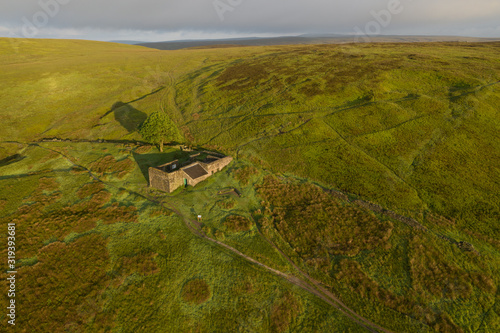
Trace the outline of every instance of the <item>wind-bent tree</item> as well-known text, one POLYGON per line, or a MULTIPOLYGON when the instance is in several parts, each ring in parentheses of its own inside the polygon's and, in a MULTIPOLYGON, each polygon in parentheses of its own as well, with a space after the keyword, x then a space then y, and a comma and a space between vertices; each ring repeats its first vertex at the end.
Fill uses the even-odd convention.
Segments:
POLYGON ((163 152, 163 146, 164 142, 168 142, 175 139, 176 131, 176 126, 168 116, 162 111, 157 111, 148 116, 148 117, 139 128, 139 132, 146 141, 154 144, 158 144, 161 152, 163 152))

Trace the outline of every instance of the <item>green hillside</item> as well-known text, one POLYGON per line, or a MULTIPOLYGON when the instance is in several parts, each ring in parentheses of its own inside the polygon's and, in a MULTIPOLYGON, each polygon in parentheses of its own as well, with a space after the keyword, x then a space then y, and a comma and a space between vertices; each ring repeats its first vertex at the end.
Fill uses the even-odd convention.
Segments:
MULTIPOLYGON (((21 332, 158 332, 341 332, 385 331, 494 332, 500 330, 498 287, 500 280, 500 166, 500 43, 440 43, 272 46, 161 51, 135 46, 85 41, 0 39, 0 112, 4 128, 0 135, 0 219, 3 225, 16 222, 17 314, 16 328, 21 332), (177 143, 220 152, 235 157, 229 167, 200 184, 168 194, 148 189, 147 168, 186 156, 177 143), (143 141, 137 129, 150 113, 163 109, 176 124, 181 135, 163 154, 143 141), (223 195, 235 187, 242 196, 223 195), (202 213, 203 222, 194 221, 202 213)), ((2 325, 7 325, 7 316, 1 313, 2 325)), ((0 250, 7 259, 7 247, 0 250)))

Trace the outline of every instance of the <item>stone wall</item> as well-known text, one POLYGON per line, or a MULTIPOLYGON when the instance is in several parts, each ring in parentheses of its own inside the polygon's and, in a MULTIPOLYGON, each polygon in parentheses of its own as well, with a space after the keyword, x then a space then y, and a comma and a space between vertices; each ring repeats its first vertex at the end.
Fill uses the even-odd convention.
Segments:
POLYGON ((156 168, 151 167, 149 170, 149 174, 150 186, 169 193, 172 192, 179 187, 184 185, 184 172, 180 171, 173 172, 171 173, 167 173, 156 168))
POLYGON ((384 208, 379 205, 369 202, 361 200, 356 200, 353 202, 362 207, 387 216, 393 219, 397 220, 406 224, 412 227, 420 229, 425 231, 427 229, 417 221, 415 219, 404 216, 391 211, 384 208))
POLYGON ((206 175, 193 180, 193 179, 186 174, 184 172, 184 175, 187 180, 187 184, 191 186, 194 186, 210 177, 212 175, 209 173, 206 175))
POLYGON ((198 152, 198 153, 193 154, 189 156, 190 158, 190 163, 194 162, 196 157, 200 156, 202 154, 198 152))
POLYGON ((181 166, 180 165, 178 160, 174 160, 174 161, 161 165, 156 168, 166 172, 171 172, 180 169, 181 166), (174 166, 175 164, 175 168, 171 168, 174 166))
MULTIPOLYGON (((170 166, 174 163, 179 164, 177 160, 163 165, 157 168, 153 167, 149 168, 149 183, 151 187, 170 193, 174 191, 178 188, 184 185, 184 179, 186 179, 189 186, 194 186, 220 171, 230 163, 234 159, 228 156, 222 158, 218 157, 214 157, 219 159, 210 163, 197 162, 209 173, 196 179, 193 179, 180 169, 172 172, 167 172, 172 169, 170 166)), ((217 154, 213 154, 209 157, 217 156, 217 154)), ((176 168, 180 168, 178 164, 176 168)))
POLYGON ((204 168, 208 171, 209 175, 211 175, 221 170, 230 163, 233 159, 233 158, 228 156, 220 159, 209 164, 201 163, 204 168))
POLYGON ((216 152, 206 151, 206 150, 202 152, 205 153, 209 155, 217 156, 217 158, 223 158, 227 156, 224 155, 216 152))

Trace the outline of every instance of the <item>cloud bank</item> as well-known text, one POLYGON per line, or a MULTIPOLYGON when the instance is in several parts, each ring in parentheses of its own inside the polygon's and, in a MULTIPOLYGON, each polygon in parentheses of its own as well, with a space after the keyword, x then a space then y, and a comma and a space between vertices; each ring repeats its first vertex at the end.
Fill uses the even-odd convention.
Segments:
POLYGON ((349 0, 330 1, 324 0, 128 0, 3 0, 0 13, 0 36, 17 35, 23 37, 50 37, 104 39, 115 37, 127 37, 154 40, 161 37, 167 38, 212 37, 254 35, 264 36, 309 33, 336 33, 347 34, 354 33, 356 27, 364 30, 367 24, 378 17, 385 18, 383 12, 396 5, 400 9, 379 32, 383 34, 472 35, 478 37, 500 37, 500 1, 496 0, 349 0))

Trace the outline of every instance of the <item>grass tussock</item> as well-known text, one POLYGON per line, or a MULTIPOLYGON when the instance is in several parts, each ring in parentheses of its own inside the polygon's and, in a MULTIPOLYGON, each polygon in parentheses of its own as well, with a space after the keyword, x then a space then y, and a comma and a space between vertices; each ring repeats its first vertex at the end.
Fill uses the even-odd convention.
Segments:
POLYGON ((255 167, 251 166, 245 166, 234 171, 234 177, 244 185, 248 185, 250 180, 252 176, 257 175, 258 171, 255 167))
POLYGON ((173 214, 172 211, 165 209, 167 208, 161 207, 156 207, 150 210, 149 217, 151 218, 161 216, 169 216, 173 214))
POLYGON ((123 178, 134 169, 135 165, 132 159, 126 158, 118 162, 113 155, 107 155, 94 162, 90 166, 90 170, 101 176, 106 175, 116 175, 117 178, 121 179, 123 178))
POLYGON ((204 280, 200 279, 195 279, 190 281, 185 284, 182 290, 182 297, 185 302, 191 303, 197 305, 206 302, 210 298, 211 294, 210 289, 208 285, 204 280))
POLYGON ((252 222, 247 218, 242 216, 236 215, 230 215, 232 216, 228 216, 225 220, 224 225, 229 231, 234 233, 246 231, 250 230, 252 226, 252 222))
POLYGON ((291 324, 297 316, 301 313, 302 309, 300 302, 290 293, 287 293, 284 295, 273 304, 270 315, 272 332, 283 332, 287 331, 291 324))
POLYGON ((121 276, 128 276, 134 273, 138 273, 144 276, 152 275, 157 274, 160 270, 156 263, 155 259, 159 253, 148 253, 146 254, 138 254, 134 256, 128 257, 126 256, 121 258, 119 268, 118 266, 117 270, 121 276))
POLYGON ((146 146, 141 146, 137 148, 136 148, 134 152, 138 154, 144 154, 148 153, 152 150, 153 146, 148 146, 144 145, 146 146))
POLYGON ((93 196, 95 194, 96 194, 105 189, 105 185, 104 184, 100 182, 94 181, 95 182, 85 184, 78 190, 76 194, 79 199, 82 199, 93 196))
POLYGON ((216 203, 220 208, 227 210, 233 209, 236 205, 237 204, 235 200, 231 198, 226 198, 228 199, 221 200, 216 203))

